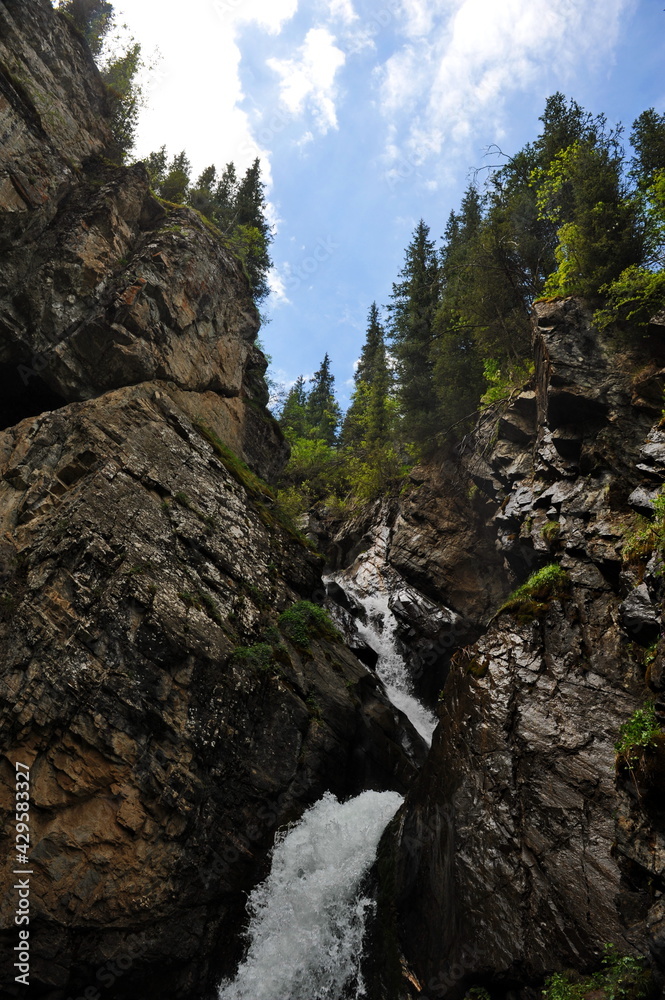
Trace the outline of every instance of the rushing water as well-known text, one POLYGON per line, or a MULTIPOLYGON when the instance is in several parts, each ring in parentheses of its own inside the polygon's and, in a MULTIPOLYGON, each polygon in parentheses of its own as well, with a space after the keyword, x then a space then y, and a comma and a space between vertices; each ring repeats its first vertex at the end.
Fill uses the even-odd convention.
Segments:
POLYGON ((249 950, 234 980, 221 984, 218 1000, 338 1000, 350 996, 358 1000, 366 995, 360 967, 365 921, 373 902, 361 895, 360 884, 374 861, 381 834, 403 801, 398 793, 368 791, 342 804, 329 792, 304 814, 299 823, 277 838, 269 877, 253 890, 249 898, 249 950))
POLYGON ((398 624, 389 606, 388 594, 378 594, 371 597, 363 597, 356 595, 356 601, 364 608, 367 623, 357 620, 356 625, 359 634, 364 640, 379 656, 375 670, 383 683, 388 697, 394 706, 403 712, 423 739, 430 746, 437 721, 433 713, 414 696, 412 684, 403 656, 397 647, 395 634, 398 624))
POLYGON ((396 639, 398 624, 389 604, 391 594, 397 585, 396 575, 387 563, 386 556, 389 537, 389 530, 385 527, 378 529, 372 546, 358 557, 351 567, 330 574, 325 580, 335 582, 345 593, 353 605, 362 610, 365 620, 356 619, 355 628, 364 642, 378 654, 376 672, 383 683, 391 703, 404 713, 422 738, 430 745, 437 721, 433 713, 414 696, 412 680, 396 639))

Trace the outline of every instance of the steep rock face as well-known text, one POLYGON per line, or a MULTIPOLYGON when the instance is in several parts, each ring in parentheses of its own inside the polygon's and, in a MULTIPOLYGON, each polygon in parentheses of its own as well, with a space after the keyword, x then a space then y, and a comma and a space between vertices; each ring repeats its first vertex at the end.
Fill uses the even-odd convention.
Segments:
POLYGON ((69 401, 86 399, 115 388, 159 378, 171 381, 180 389, 217 394, 216 422, 223 425, 225 440, 268 479, 281 468, 288 451, 280 431, 263 408, 268 399, 263 379, 265 361, 254 345, 260 321, 240 268, 221 238, 190 209, 166 210, 150 192, 146 170, 140 165, 125 170, 102 158, 112 141, 104 122, 105 92, 85 47, 64 18, 55 15, 47 0, 32 5, 0 4, 8 34, 0 44, 0 65, 4 66, 6 113, 13 142, 3 148, 6 196, 0 203, 8 238, 0 280, 0 384, 3 400, 0 416, 3 427, 69 401), (15 205, 17 159, 29 172, 38 195, 15 205))
POLYGON ((247 280, 222 239, 193 212, 161 205, 151 194, 143 167, 121 168, 103 158, 112 141, 104 120, 105 92, 88 52, 70 25, 43 0, 26 3, 0 1, 0 111, 7 131, 0 156, 0 232, 4 241, 0 289, 0 388, 4 399, 0 437, 0 800, 5 836, 0 942, 2 985, 10 996, 25 991, 15 976, 14 802, 16 761, 30 767, 30 994, 56 1000, 88 994, 112 998, 202 996, 234 968, 246 892, 263 873, 276 828, 299 814, 328 788, 343 797, 368 787, 406 789, 422 756, 422 743, 382 694, 377 682, 326 623, 278 618, 301 598, 322 598, 321 560, 285 520, 264 481, 281 468, 288 449, 265 405, 264 358, 253 344, 259 324, 247 280))
POLYGON ((540 983, 545 974, 561 968, 593 969, 608 941, 624 952, 639 952, 664 968, 662 887, 663 827, 660 747, 651 750, 636 783, 624 767, 617 775, 615 745, 621 725, 663 684, 653 645, 661 629, 663 586, 657 557, 626 561, 622 549, 636 528, 636 511, 654 512, 648 504, 663 476, 659 423, 664 378, 662 345, 656 335, 633 343, 598 335, 584 306, 572 299, 538 305, 535 325, 536 390, 519 393, 502 410, 485 416, 462 461, 484 493, 498 504, 491 522, 501 552, 519 584, 535 569, 555 561, 566 571, 558 586, 494 615, 481 638, 454 655, 440 710, 441 721, 430 757, 407 800, 398 833, 397 884, 400 938, 424 996, 461 996, 473 981, 505 989, 540 983))
MULTIPOLYGON (((241 889, 252 883, 275 829, 329 788, 342 795, 388 784, 404 789, 414 770, 402 748, 397 718, 362 665, 331 637, 298 647, 281 634, 275 658, 262 665, 231 654, 275 622, 269 608, 281 609, 317 588, 319 561, 275 522, 268 499, 241 486, 161 384, 127 388, 23 422, 0 436, 0 508, 3 532, 2 651, 2 805, 7 815, 13 807, 14 759, 32 766, 32 989, 75 990, 95 981, 96 969, 124 955, 129 935, 137 948, 130 968, 114 988, 113 997, 131 996, 149 984, 163 997, 210 986, 210 977, 231 969, 233 933, 241 916, 241 889)), ((12 913, 12 878, 6 874, 3 913, 12 913)), ((11 930, 3 936, 8 955, 14 942, 11 930)))
POLYGON ((35 0, 28 5, 21 0, 3 0, 0 4, 0 117, 2 156, 0 167, 0 207, 3 213, 0 225, 0 244, 4 250, 28 231, 45 227, 56 212, 59 200, 75 182, 77 168, 92 155, 101 153, 112 144, 112 136, 104 121, 107 100, 105 91, 87 47, 63 17, 55 17, 49 0, 35 0))

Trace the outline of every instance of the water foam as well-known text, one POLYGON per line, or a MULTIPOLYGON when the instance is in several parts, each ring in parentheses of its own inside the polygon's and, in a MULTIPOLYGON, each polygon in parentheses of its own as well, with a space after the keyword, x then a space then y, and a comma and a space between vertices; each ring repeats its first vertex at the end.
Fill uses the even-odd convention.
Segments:
POLYGON ((306 812, 298 824, 278 836, 274 849, 270 876, 252 891, 247 905, 251 920, 248 932, 249 948, 234 980, 221 984, 218 1000, 341 1000, 342 996, 366 997, 360 965, 366 917, 373 903, 360 893, 361 882, 374 860, 382 832, 403 801, 398 793, 368 791, 342 804, 330 792, 306 812))

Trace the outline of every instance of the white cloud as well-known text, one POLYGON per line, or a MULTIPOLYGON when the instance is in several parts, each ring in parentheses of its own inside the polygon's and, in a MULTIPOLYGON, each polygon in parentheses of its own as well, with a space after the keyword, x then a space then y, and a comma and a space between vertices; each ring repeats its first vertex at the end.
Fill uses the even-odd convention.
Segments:
POLYGON ((337 19, 348 25, 358 20, 358 15, 355 11, 351 0, 327 0, 328 4, 330 17, 333 19, 337 19))
POLYGON ((270 160, 261 136, 255 137, 251 118, 241 107, 244 97, 240 76, 241 51, 240 36, 248 25, 272 34, 279 34, 298 11, 298 0, 188 0, 187 17, 183 22, 182 0, 161 0, 158 19, 154 15, 154 5, 142 0, 114 0, 118 23, 126 22, 147 53, 158 47, 162 57, 147 81, 148 106, 141 116, 137 154, 143 156, 165 143, 170 153, 185 148, 194 166, 193 175, 212 162, 220 166, 233 159, 239 171, 246 169, 257 155, 261 158, 263 179, 271 186, 270 160))
POLYGON ((271 268, 268 277, 268 283, 270 291, 270 296, 269 301, 271 306, 275 307, 279 305, 287 305, 291 304, 286 292, 285 281, 275 268, 271 268))
POLYGON ((447 143, 463 144, 466 138, 492 127, 496 136, 499 132, 504 101, 517 91, 551 90, 574 78, 581 64, 607 61, 617 40, 620 18, 635 0, 500 0, 402 0, 400 9, 404 41, 379 70, 382 109, 394 128, 387 149, 387 159, 403 157, 415 160, 439 153, 447 143))
POLYGON ((272 34, 278 34, 282 29, 285 23, 292 19, 298 8, 298 0, 212 0, 212 6, 220 17, 228 20, 231 25, 243 23, 255 23, 272 34))
POLYGON ((345 54, 336 46, 334 36, 325 28, 312 28, 308 32, 296 58, 282 60, 274 58, 268 60, 268 66, 281 77, 280 94, 283 103, 292 114, 301 115, 307 108, 312 111, 319 133, 324 134, 331 128, 337 128, 335 76, 345 62, 345 54))

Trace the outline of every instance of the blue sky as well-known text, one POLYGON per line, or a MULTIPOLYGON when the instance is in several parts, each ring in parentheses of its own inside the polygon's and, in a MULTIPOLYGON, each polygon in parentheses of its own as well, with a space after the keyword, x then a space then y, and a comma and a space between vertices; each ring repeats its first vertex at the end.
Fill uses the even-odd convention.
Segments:
POLYGON ((627 127, 647 106, 665 111, 665 15, 661 0, 308 0, 160 0, 158 17, 150 0, 115 0, 118 14, 142 43, 147 57, 158 48, 161 57, 146 76, 147 106, 142 114, 137 152, 140 156, 164 144, 173 153, 185 147, 197 173, 211 162, 221 166, 232 159, 241 170, 260 155, 275 227, 273 293, 264 310, 271 318, 261 335, 277 379, 286 383, 316 370, 326 350, 331 356, 341 402, 346 405, 370 302, 387 303, 415 223, 423 216, 437 239, 469 180, 471 169, 487 163, 486 149, 494 143, 509 154, 536 136, 546 96, 558 90, 627 127))

